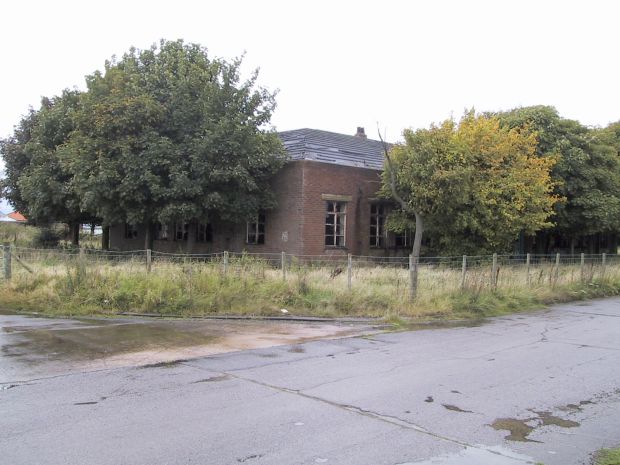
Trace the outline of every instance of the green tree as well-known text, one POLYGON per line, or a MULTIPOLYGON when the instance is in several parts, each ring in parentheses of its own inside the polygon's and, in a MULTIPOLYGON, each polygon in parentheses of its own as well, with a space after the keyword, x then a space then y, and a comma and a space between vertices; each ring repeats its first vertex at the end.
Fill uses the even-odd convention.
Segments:
POLYGON ((539 250, 546 252, 551 248, 550 241, 554 238, 568 238, 573 251, 578 239, 586 237, 591 242, 594 236, 599 234, 614 233, 620 230, 620 159, 618 155, 620 149, 619 128, 613 124, 605 129, 590 129, 576 121, 560 117, 555 108, 546 106, 534 106, 521 108, 498 114, 502 124, 511 128, 522 128, 536 133, 539 140, 537 155, 542 158, 552 156, 556 157, 558 161, 552 171, 552 177, 555 183, 555 193, 566 200, 556 204, 553 219, 555 227, 549 231, 539 234, 538 241, 541 245, 539 250))
POLYGON ((38 112, 31 108, 14 129, 13 135, 5 139, 0 139, 0 153, 5 163, 4 172, 4 178, 0 180, 0 195, 7 199, 16 210, 27 214, 27 205, 23 199, 21 193, 19 186, 19 180, 21 175, 30 163, 31 155, 26 149, 26 145, 32 138, 32 132, 38 121, 38 112))
POLYGON ((103 73, 97 72, 87 78, 88 91, 84 95, 76 118, 77 128, 65 149, 66 159, 74 174, 73 185, 82 198, 82 208, 94 211, 107 225, 123 221, 146 225, 146 247, 152 248, 151 230, 154 222, 186 221, 193 225, 200 221, 217 219, 236 221, 254 216, 260 209, 269 209, 276 204, 269 187, 269 179, 285 163, 285 152, 275 132, 266 130, 275 106, 275 95, 256 85, 257 72, 243 82, 240 76, 241 59, 228 61, 209 57, 205 49, 195 44, 161 41, 160 45, 146 50, 132 49, 117 62, 108 62, 103 73))
POLYGON ((80 201, 72 188, 72 174, 59 157, 59 153, 64 145, 69 139, 74 127, 73 115, 79 103, 79 92, 74 90, 65 90, 60 96, 42 99, 41 108, 37 111, 32 111, 20 124, 11 138, 2 142, 2 152, 7 168, 7 175, 3 183, 5 194, 31 221, 41 224, 51 223, 55 221, 67 223, 71 226, 72 240, 76 246, 79 242, 79 231, 82 223, 94 220, 92 216, 80 208, 80 201))
POLYGON ((399 223, 415 220, 414 259, 419 256, 422 232, 426 231, 439 242, 443 253, 475 253, 508 250, 522 229, 530 233, 550 225, 548 220, 557 197, 551 194, 553 187, 549 173, 555 159, 536 157, 536 136, 520 129, 501 128, 497 118, 474 114, 473 111, 465 114, 459 123, 449 120, 428 129, 404 131, 405 143, 394 146, 387 156, 387 168, 383 175, 383 193, 396 198, 400 207, 396 214, 399 223))

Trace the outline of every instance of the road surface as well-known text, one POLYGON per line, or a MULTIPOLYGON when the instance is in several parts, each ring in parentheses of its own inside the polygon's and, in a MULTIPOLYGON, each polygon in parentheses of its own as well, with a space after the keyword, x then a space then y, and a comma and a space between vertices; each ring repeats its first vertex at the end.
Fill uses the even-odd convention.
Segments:
MULTIPOLYGON (((42 374, 21 379, 0 379, 0 464, 176 464, 251 465, 336 464, 367 465, 426 464, 515 465, 541 462, 547 465, 587 464, 594 450, 620 444, 620 298, 558 306, 543 311, 494 319, 475 327, 435 328, 323 340, 207 356, 176 362, 85 370, 74 367, 70 372, 42 374)), ((8 362, 15 347, 3 346, 0 367, 8 362)))

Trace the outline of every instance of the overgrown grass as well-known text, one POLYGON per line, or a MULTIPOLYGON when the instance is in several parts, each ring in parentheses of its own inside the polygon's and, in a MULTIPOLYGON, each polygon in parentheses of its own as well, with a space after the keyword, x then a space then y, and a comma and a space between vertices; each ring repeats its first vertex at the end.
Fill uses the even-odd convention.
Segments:
POLYGON ((119 263, 99 258, 73 256, 65 258, 51 254, 39 255, 35 263, 30 262, 35 274, 30 274, 15 264, 13 280, 0 285, 0 305, 19 310, 35 311, 55 315, 117 314, 124 312, 151 313, 163 315, 281 315, 284 308, 292 315, 319 316, 359 316, 380 317, 396 323, 406 318, 429 319, 474 319, 534 309, 553 303, 616 295, 620 294, 620 265, 608 266, 604 276, 595 270, 582 281, 581 275, 567 265, 558 276, 551 268, 539 267, 527 278, 520 267, 503 269, 497 289, 491 288, 488 269, 484 268, 470 270, 463 290, 459 270, 437 267, 421 268, 418 300, 412 303, 408 298, 408 274, 406 269, 370 266, 355 268, 352 278, 352 289, 348 290, 346 272, 333 276, 333 270, 326 266, 314 268, 309 266, 291 268, 284 280, 280 270, 258 260, 240 260, 230 264, 225 275, 220 262, 178 263, 155 262, 151 273, 146 273, 144 262, 136 259, 119 263), (557 277, 550 281, 547 275, 557 277))
POLYGON ((620 448, 615 448, 613 449, 603 449, 596 453, 594 461, 594 465, 620 465, 620 448))

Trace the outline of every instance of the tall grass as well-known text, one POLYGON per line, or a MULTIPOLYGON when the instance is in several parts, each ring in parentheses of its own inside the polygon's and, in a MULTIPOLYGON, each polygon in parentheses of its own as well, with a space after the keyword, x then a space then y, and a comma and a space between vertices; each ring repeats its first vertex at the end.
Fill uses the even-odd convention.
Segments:
POLYGON ((221 261, 177 259, 154 261, 151 273, 146 273, 144 257, 128 258, 121 255, 57 254, 53 252, 38 252, 24 258, 35 271, 32 275, 15 264, 13 280, 0 285, 0 305, 16 309, 35 311, 57 315, 116 314, 124 312, 152 313, 163 315, 281 315, 284 308, 291 315, 326 316, 362 316, 392 318, 475 318, 537 308, 549 303, 620 294, 620 264, 607 265, 603 276, 601 267, 590 266, 585 274, 578 265, 569 264, 557 269, 551 263, 532 266, 528 277, 524 265, 508 265, 500 268, 496 287, 492 282, 490 269, 485 263, 468 269, 464 287, 460 270, 438 264, 421 267, 418 297, 414 303, 408 300, 408 270, 398 266, 376 266, 371 263, 359 264, 353 269, 349 290, 347 271, 324 263, 319 266, 293 263, 284 278, 281 270, 268 261, 244 256, 230 261, 225 274, 221 261))

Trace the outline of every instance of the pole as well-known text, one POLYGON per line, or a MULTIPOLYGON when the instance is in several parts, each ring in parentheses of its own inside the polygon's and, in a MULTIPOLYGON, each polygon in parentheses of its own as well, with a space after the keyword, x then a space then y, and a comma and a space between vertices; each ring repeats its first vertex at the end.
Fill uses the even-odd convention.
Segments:
POLYGON ((224 275, 226 275, 228 270, 228 267, 229 255, 228 251, 224 251, 223 258, 223 269, 224 275))
POLYGON ((348 256, 347 276, 347 286, 348 290, 351 290, 352 286, 352 254, 349 253, 348 256))
POLYGON ((560 253, 556 253, 555 267, 554 286, 556 285, 559 278, 560 257, 560 253))
POLYGON ((580 279, 582 283, 585 281, 585 255, 586 254, 582 253, 580 255, 580 279))
POLYGON ((4 273, 4 277, 6 281, 10 281, 11 277, 11 254, 10 243, 6 242, 2 245, 3 251, 4 273))
POLYGON ((530 284, 531 278, 530 274, 531 260, 531 255, 532 254, 528 253, 526 255, 526 285, 529 286, 530 284))
POLYGON ((283 250, 281 253, 281 262, 282 276, 284 281, 286 281, 286 254, 283 250))
POLYGON ((497 284, 497 269, 498 265, 497 260, 497 253, 493 253, 492 264, 492 275, 491 280, 492 288, 496 290, 497 284))
POLYGON ((602 266, 601 273, 601 279, 604 279, 605 275, 606 267, 606 253, 602 253, 602 258, 601 256, 602 263, 601 261, 602 266))
POLYGON ((416 299, 417 295, 417 283, 418 261, 418 257, 414 257, 413 254, 410 254, 409 259, 409 278, 410 282, 409 287, 409 299, 412 303, 416 299))
POLYGON ((147 273, 150 273, 151 272, 152 262, 152 251, 151 249, 147 249, 146 252, 146 269, 147 273))
POLYGON ((463 255, 462 260, 462 274, 461 285, 461 289, 465 289, 466 280, 467 260, 467 256, 465 255, 463 255))

